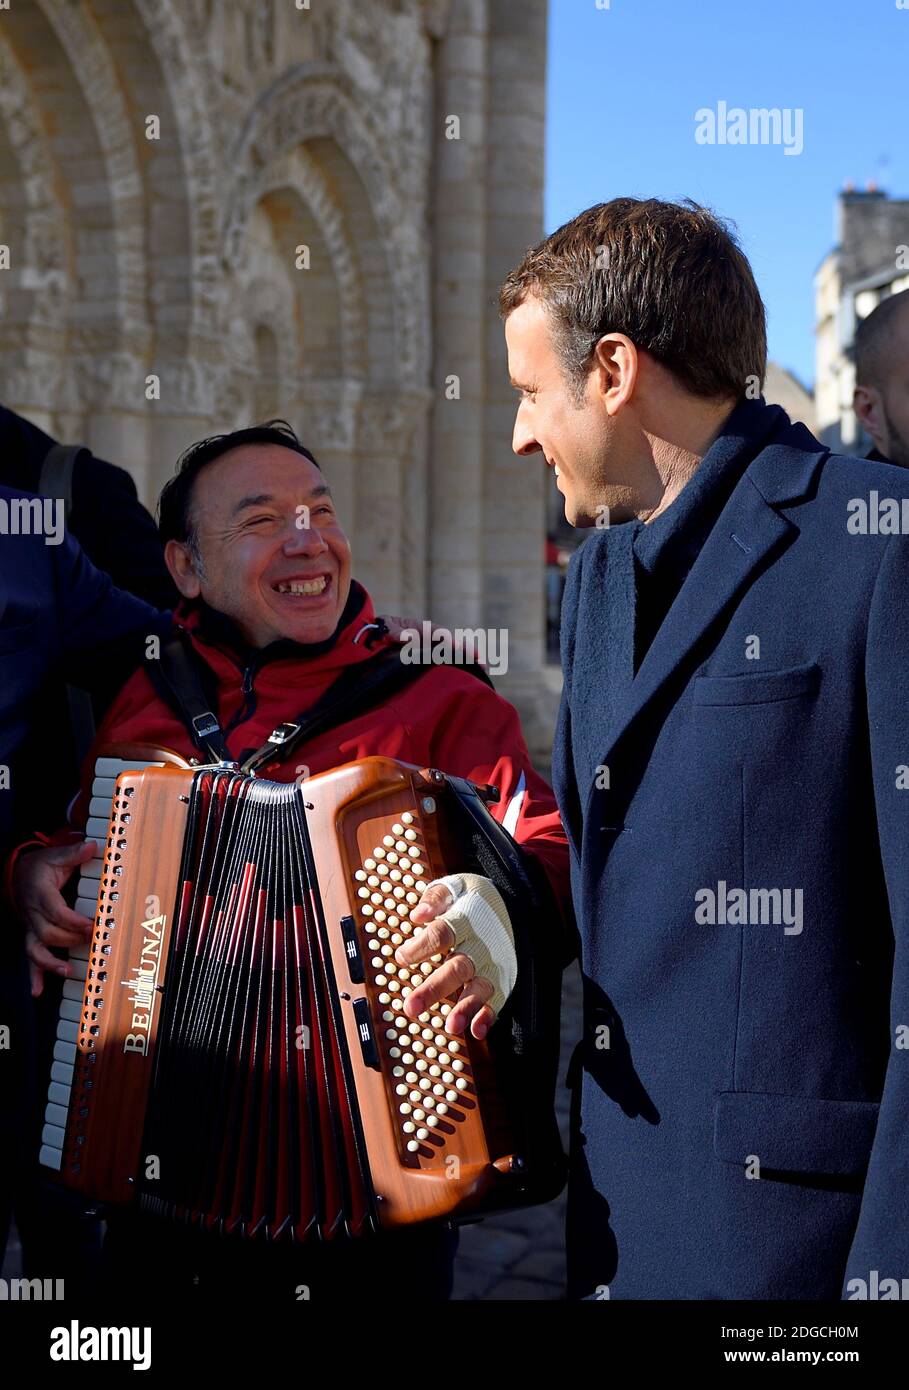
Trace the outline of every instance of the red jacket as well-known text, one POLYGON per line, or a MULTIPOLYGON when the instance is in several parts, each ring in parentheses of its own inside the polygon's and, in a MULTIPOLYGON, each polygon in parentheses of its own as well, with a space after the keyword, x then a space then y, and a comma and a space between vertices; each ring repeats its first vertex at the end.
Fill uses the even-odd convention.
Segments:
MULTIPOLYGON (((515 709, 478 678, 456 667, 434 666, 386 702, 297 748, 285 763, 280 757, 256 770, 260 776, 289 782, 305 768, 310 776, 366 756, 384 755, 497 786, 502 799, 489 810, 543 866, 561 905, 570 900, 568 844, 550 786, 533 770, 515 709)), ((357 586, 363 604, 329 648, 316 655, 286 655, 281 646, 273 657, 250 651, 243 654, 221 634, 215 639, 195 608, 181 607, 175 623, 190 634, 194 648, 217 676, 218 714, 232 756, 238 760, 262 746, 276 726, 305 712, 345 667, 368 659, 384 646, 397 645, 386 637, 367 648, 375 613, 369 596, 357 586)), ((183 724, 155 691, 144 669, 132 675, 107 713, 85 765, 83 790, 70 819, 79 827, 85 824, 88 790, 98 749, 114 742, 150 742, 188 757, 200 756, 183 724)))

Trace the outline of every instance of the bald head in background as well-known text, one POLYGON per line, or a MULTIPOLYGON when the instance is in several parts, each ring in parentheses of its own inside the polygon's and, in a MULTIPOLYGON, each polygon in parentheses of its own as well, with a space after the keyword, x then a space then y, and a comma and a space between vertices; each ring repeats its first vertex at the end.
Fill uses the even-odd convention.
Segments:
POLYGON ((856 383, 854 395, 854 413, 873 440, 878 454, 887 461, 909 469, 909 289, 883 300, 871 314, 860 323, 855 336, 856 366, 856 383))

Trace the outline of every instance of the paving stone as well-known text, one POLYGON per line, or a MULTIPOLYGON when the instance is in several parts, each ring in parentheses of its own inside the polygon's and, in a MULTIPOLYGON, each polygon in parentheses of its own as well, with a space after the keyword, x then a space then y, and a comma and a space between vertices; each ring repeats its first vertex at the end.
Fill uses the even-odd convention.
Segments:
POLYGON ((547 1224, 546 1208, 535 1207, 509 1213, 499 1218, 504 1229, 525 1233, 535 1239, 538 1237, 539 1233, 547 1224))
POLYGON ((501 1271, 495 1266, 465 1259, 459 1259, 456 1266, 453 1284, 452 1297, 453 1301, 475 1301, 484 1299, 491 1288, 503 1281, 501 1271))
POLYGON ((526 1236, 520 1233, 507 1231, 490 1227, 484 1231, 475 1233, 467 1240, 462 1232, 461 1251, 471 1259, 498 1266, 505 1269, 528 1252, 529 1244, 526 1236))
POLYGON ((530 1252, 515 1264, 510 1272, 513 1279, 531 1279, 546 1282, 561 1283, 564 1287, 565 1273, 565 1262, 564 1251, 550 1249, 530 1252))
POLYGON ((522 1279, 509 1279, 501 1282, 490 1292, 486 1295, 486 1299, 492 1301, 558 1301, 564 1297, 563 1291, 559 1285, 522 1279))

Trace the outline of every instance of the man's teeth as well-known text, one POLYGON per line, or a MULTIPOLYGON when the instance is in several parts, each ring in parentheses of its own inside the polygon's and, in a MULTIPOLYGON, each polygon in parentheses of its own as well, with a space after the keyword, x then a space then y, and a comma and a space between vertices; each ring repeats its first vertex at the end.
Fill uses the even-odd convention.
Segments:
POLYGON ((307 595, 316 595, 321 593, 326 589, 327 581, 324 575, 309 581, 292 581, 285 583, 281 583, 275 586, 277 591, 282 594, 307 595))
POLYGON ((560 476, 560 470, 558 466, 559 465, 554 465, 554 473, 556 477, 560 476))

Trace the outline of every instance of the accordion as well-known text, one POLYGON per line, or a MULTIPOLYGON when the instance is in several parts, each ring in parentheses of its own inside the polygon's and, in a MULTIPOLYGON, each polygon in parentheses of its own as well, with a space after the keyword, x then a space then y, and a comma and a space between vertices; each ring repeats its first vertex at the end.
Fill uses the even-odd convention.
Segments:
POLYGON ((64 987, 39 1161, 92 1204, 129 1205, 228 1234, 300 1241, 361 1233, 434 1219, 456 1220, 551 1198, 563 1184, 562 1151, 551 1108, 558 1043, 557 1012, 540 1035, 540 942, 556 930, 522 877, 522 854, 486 809, 496 791, 383 757, 368 758, 292 784, 269 782, 225 765, 197 768, 154 750, 116 749, 97 763, 87 834, 104 844, 103 856, 84 866, 76 906, 95 920, 92 940, 69 954, 75 974, 64 987), (414 930, 407 919, 426 884, 437 875, 472 869, 493 876, 513 916, 524 1002, 513 1019, 503 1015, 483 1042, 445 1032, 451 1000, 409 1020, 402 1001, 434 963, 404 969, 393 961, 396 948, 414 930))

